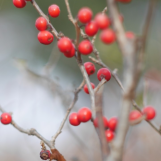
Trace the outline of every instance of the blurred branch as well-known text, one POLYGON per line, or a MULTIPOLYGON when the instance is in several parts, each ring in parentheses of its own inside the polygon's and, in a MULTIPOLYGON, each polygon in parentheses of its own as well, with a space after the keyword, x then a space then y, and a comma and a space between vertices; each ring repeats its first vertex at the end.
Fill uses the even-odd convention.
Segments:
POLYGON ((55 28, 53 26, 50 22, 49 17, 45 14, 44 13, 40 8, 36 2, 37 1, 33 0, 31 2, 34 7, 40 15, 40 16, 44 17, 47 21, 49 26, 50 26, 52 30, 51 31, 55 36, 58 40, 59 39, 59 35, 55 28))
POLYGON ((60 127, 55 135, 56 136, 53 136, 51 141, 53 144, 54 147, 55 145, 55 141, 56 139, 62 131, 62 130, 67 119, 70 112, 74 106, 76 102, 78 99, 78 94, 81 90, 83 87, 85 83, 85 81, 83 80, 79 87, 75 90, 74 94, 74 98, 70 106, 67 111, 65 116, 60 126, 60 127))
MULTIPOLYGON (((12 125, 19 131, 26 134, 35 136, 41 140, 47 145, 48 145, 49 148, 52 148, 50 141, 49 141, 46 139, 40 134, 35 130, 37 129, 31 128, 30 130, 24 129, 21 127, 12 119, 12 122, 10 124, 12 125)), ((0 106, 0 111, 3 113, 6 111, 0 106)))

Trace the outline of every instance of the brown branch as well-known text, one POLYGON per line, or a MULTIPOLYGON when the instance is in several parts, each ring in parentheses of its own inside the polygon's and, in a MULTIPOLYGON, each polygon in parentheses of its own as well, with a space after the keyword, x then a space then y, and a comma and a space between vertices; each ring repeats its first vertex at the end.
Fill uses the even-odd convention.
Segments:
POLYGON ((85 83, 85 81, 83 80, 79 87, 78 87, 74 93, 74 98, 71 104, 68 109, 64 118, 56 134, 54 135, 56 136, 53 136, 51 141, 54 147, 55 146, 55 142, 56 138, 60 135, 58 134, 61 134, 62 130, 67 119, 70 112, 74 106, 76 102, 78 99, 78 94, 81 90, 83 87, 85 83))
POLYGON ((31 2, 35 9, 36 9, 40 16, 44 17, 47 21, 49 26, 50 26, 51 30, 51 31, 55 36, 58 40, 59 39, 59 35, 55 28, 53 26, 50 22, 49 17, 45 14, 44 13, 40 8, 36 2, 37 1, 33 0, 31 2))
MULTIPOLYGON (((37 129, 31 128, 30 130, 24 129, 21 127, 12 119, 12 122, 10 124, 13 126, 19 131, 26 134, 35 136, 41 140, 47 145, 48 145, 49 148, 52 148, 51 142, 46 139, 40 134, 35 130, 37 129)), ((6 111, 0 106, 0 111, 3 113, 6 111)))

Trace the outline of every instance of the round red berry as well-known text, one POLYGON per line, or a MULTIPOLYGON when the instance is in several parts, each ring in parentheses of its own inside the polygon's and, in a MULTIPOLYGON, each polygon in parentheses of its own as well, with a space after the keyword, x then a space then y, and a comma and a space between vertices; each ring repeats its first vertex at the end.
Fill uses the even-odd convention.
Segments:
POLYGON ((151 120, 156 116, 156 112, 154 108, 152 106, 149 106, 145 107, 142 111, 142 113, 146 116, 146 120, 151 120))
POLYGON ((79 52, 84 55, 89 55, 93 50, 93 46, 89 40, 84 40, 81 42, 80 43, 78 47, 79 52))
POLYGON ((112 29, 107 29, 103 30, 100 34, 100 38, 102 42, 106 44, 110 44, 114 42, 116 38, 115 33, 112 29))
POLYGON ((85 62, 87 63, 84 63, 84 66, 86 71, 88 75, 90 75, 94 74, 96 69, 93 63, 89 62, 85 62))
POLYGON ((131 0, 116 0, 123 3, 127 3, 131 2, 131 0))
POLYGON ((102 68, 98 70, 97 75, 98 80, 101 81, 104 77, 108 82, 111 78, 111 74, 110 70, 109 70, 106 68, 102 68))
POLYGON ((49 150, 42 150, 40 153, 40 157, 42 160, 46 160, 50 158, 50 154, 51 155, 49 150))
POLYGON ((54 18, 58 17, 60 13, 60 10, 59 6, 58 6, 54 4, 50 6, 49 5, 48 11, 49 15, 54 18))
MULTIPOLYGON (((103 121, 105 129, 106 127, 107 129, 109 124, 107 119, 105 119, 107 118, 103 116, 103 121)), ((98 118, 95 118, 93 123, 96 128, 98 128, 98 118)))
POLYGON ((130 31, 126 32, 126 37, 129 39, 134 39, 135 37, 134 33, 130 31))
POLYGON ((69 117, 69 121, 71 125, 76 126, 78 126, 80 123, 79 119, 78 121, 78 117, 77 113, 71 113, 69 117))
POLYGON ((3 113, 0 118, 2 124, 6 124, 4 125, 10 124, 12 120, 12 116, 8 113, 3 113))
POLYGON ((36 20, 35 24, 36 28, 40 31, 43 31, 47 29, 47 21, 44 17, 40 17, 36 20))
POLYGON ((92 22, 87 23, 85 27, 85 33, 89 36, 94 36, 98 31, 98 26, 96 22, 94 21, 90 21, 92 22))
MULTIPOLYGON (((89 94, 88 88, 86 83, 84 86, 84 92, 88 94, 89 94)), ((94 90, 95 86, 92 82, 91 84, 91 85, 94 90)))
POLYGON ((70 52, 64 53, 66 52, 62 53, 68 58, 72 58, 71 57, 75 56, 75 49, 73 44, 72 50, 71 48, 70 52))
POLYGON ((109 128, 113 131, 115 131, 116 127, 117 127, 118 121, 117 117, 112 117, 109 121, 109 128))
MULTIPOLYGON (((141 120, 139 121, 141 121, 142 114, 138 111, 136 110, 134 110, 130 112, 129 117, 129 121, 132 122, 139 120, 137 121, 141 120)), ((140 122, 138 122, 138 123, 139 123, 140 122)))
POLYGON ((43 44, 48 45, 52 43, 54 38, 52 34, 48 31, 40 31, 38 34, 38 38, 39 42, 43 44))
POLYGON ((60 51, 67 54, 68 53, 70 53, 73 48, 73 45, 71 41, 68 37, 64 37, 60 39, 59 40, 57 45, 60 51))
POLYGON ((90 109, 86 107, 81 108, 78 112, 78 120, 81 122, 86 122, 90 120, 92 116, 92 113, 90 109))
POLYGON ((102 13, 98 13, 95 17, 95 19, 94 19, 97 24, 100 30, 101 28, 101 30, 104 29, 105 29, 110 26, 110 20, 107 15, 102 13))
POLYGON ((114 138, 115 137, 115 133, 111 130, 106 130, 105 133, 106 138, 107 142, 111 142, 114 138))
POLYGON ((26 1, 24 0, 13 0, 13 4, 18 8, 22 8, 26 6, 26 1))
POLYGON ((81 23, 88 23, 91 19, 93 14, 91 9, 86 7, 82 8, 81 8, 78 13, 78 18, 81 23))

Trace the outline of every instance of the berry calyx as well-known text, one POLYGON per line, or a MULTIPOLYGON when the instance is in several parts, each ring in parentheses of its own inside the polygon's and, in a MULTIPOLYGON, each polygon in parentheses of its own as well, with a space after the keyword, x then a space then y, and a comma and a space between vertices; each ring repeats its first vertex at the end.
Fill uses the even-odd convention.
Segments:
POLYGON ((80 43, 78 47, 79 52, 84 55, 89 55, 93 50, 93 46, 89 40, 84 40, 81 42, 80 43))
POLYGON ((85 27, 85 33, 89 36, 94 36, 98 31, 98 27, 96 22, 94 21, 90 21, 92 22, 87 23, 85 27))
POLYGON ((129 117, 129 122, 133 124, 133 123, 136 124, 141 122, 142 120, 142 115, 139 111, 135 110, 134 110, 130 112, 129 117))
POLYGON ((90 75, 94 74, 96 69, 93 63, 89 62, 85 62, 87 63, 84 63, 84 66, 86 71, 88 75, 90 75))
POLYGON ((78 117, 77 113, 71 113, 69 117, 69 121, 71 125, 76 126, 77 126, 81 123, 78 119, 78 117))
POLYGON ((105 133, 106 138, 107 142, 111 142, 114 138, 115 137, 115 133, 111 130, 106 130, 105 133))
POLYGON ((127 32, 126 33, 126 37, 129 39, 134 39, 135 38, 135 34, 133 32, 129 31, 127 32))
MULTIPOLYGON (((105 119, 107 118, 103 116, 102 120, 103 118, 103 123, 105 128, 108 128, 109 123, 107 119, 105 119)), ((95 118, 93 123, 96 128, 98 128, 99 127, 98 122, 98 118, 95 118)))
POLYGON ((92 113, 90 109, 86 107, 84 107, 80 109, 77 114, 78 114, 78 120, 81 122, 86 122, 90 120, 92 116, 92 113))
POLYGON ((45 45, 48 45, 52 43, 54 39, 54 36, 48 31, 40 31, 38 34, 38 38, 39 42, 45 45))
POLYGON ((110 130, 115 131, 116 127, 117 127, 118 121, 117 117, 113 117, 109 120, 108 124, 109 122, 108 128, 109 126, 110 130))
POLYGON ((97 75, 98 80, 101 81, 104 77, 108 82, 111 78, 111 74, 110 70, 109 70, 106 68, 102 68, 98 70, 97 75))
POLYGON ((143 115, 144 114, 146 118, 146 120, 151 120, 156 116, 156 112, 154 108, 152 106, 149 106, 145 107, 142 111, 143 115))
POLYGON ((40 31, 43 31, 47 29, 47 21, 44 17, 40 17, 36 20, 35 24, 36 28, 40 31))
POLYGON ((60 39, 59 40, 57 44, 58 47, 60 51, 67 54, 68 53, 70 53, 73 48, 73 45, 71 41, 68 37, 64 37, 60 39))
POLYGON ((40 157, 42 160, 46 160, 50 158, 50 154, 51 155, 49 150, 42 150, 40 153, 40 157))
POLYGON ((0 116, 0 120, 2 124, 6 125, 11 123, 12 121, 12 116, 8 113, 4 113, 0 116))
POLYGON ((66 52, 63 53, 65 57, 66 56, 68 58, 70 58, 74 56, 75 56, 75 49, 73 44, 72 50, 71 48, 70 52, 64 53, 66 52))
POLYGON ((26 6, 26 1, 24 0, 13 0, 13 4, 18 8, 22 8, 26 6))
POLYGON ((111 29, 107 29, 103 30, 100 34, 100 38, 102 42, 106 44, 110 44, 114 42, 116 38, 114 31, 111 29))
POLYGON ((52 4, 54 5, 49 6, 48 11, 49 15, 54 18, 58 17, 60 13, 60 9, 58 5, 52 4))
MULTIPOLYGON (((88 94, 89 94, 88 88, 86 83, 84 86, 84 92, 88 94)), ((95 88, 95 84, 93 83, 91 83, 92 88, 94 89, 95 88)))
POLYGON ((89 23, 87 22, 91 21, 92 16, 93 14, 91 9, 86 7, 82 8, 81 8, 78 13, 78 18, 81 23, 89 23))
POLYGON ((102 13, 98 13, 95 17, 94 19, 97 24, 100 30, 101 28, 101 30, 104 29, 105 29, 110 26, 110 20, 107 15, 102 13))

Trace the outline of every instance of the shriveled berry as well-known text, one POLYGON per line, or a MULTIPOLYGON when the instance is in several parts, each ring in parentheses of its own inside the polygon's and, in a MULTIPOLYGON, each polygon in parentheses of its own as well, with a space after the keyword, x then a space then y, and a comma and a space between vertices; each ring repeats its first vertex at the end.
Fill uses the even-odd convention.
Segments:
POLYGON ((93 50, 93 46, 89 40, 84 40, 81 42, 80 43, 78 47, 79 52, 84 55, 89 55, 93 50))
MULTIPOLYGON (((89 94, 88 88, 86 83, 84 86, 84 92, 88 94, 89 94)), ((95 87, 94 83, 91 83, 92 88, 94 89, 95 87)))
POLYGON ((13 0, 13 4, 18 8, 22 8, 26 6, 26 1, 24 0, 13 0))
POLYGON ((126 37, 129 39, 134 39, 135 38, 135 34, 133 32, 129 31, 127 32, 126 33, 126 37))
POLYGON ((40 31, 38 34, 38 38, 39 42, 45 45, 48 45, 52 43, 54 39, 53 35, 48 31, 40 31))
POLYGON ((85 27, 85 33, 89 36, 94 36, 98 31, 98 26, 96 22, 94 21, 90 21, 92 22, 87 23, 85 27))
MULTIPOLYGON (((107 128, 108 128, 109 123, 107 119, 105 119, 107 118, 103 116, 102 120, 103 118, 104 127, 107 128)), ((93 123, 96 128, 100 127, 98 125, 98 118, 95 118, 93 123)))
POLYGON ((116 127, 117 127, 118 121, 117 117, 112 117, 109 121, 109 128, 113 131, 115 131, 116 127))
POLYGON ((60 39, 57 44, 60 51, 67 54, 68 53, 70 53, 73 48, 73 45, 71 41, 68 37, 64 37, 60 39))
POLYGON ((40 17, 36 20, 35 24, 36 28, 40 31, 43 31, 47 29, 47 21, 44 17, 40 17))
POLYGON ((48 11, 49 15, 54 18, 58 17, 60 13, 60 9, 58 5, 54 4, 50 6, 49 5, 48 11))
POLYGON ((146 116, 146 120, 151 120, 156 116, 156 112, 154 108, 152 106, 149 106, 145 107, 142 111, 142 113, 146 116))
POLYGON ((115 133, 111 130, 106 130, 105 133, 106 138, 107 142, 111 142, 114 138, 115 137, 115 133))
POLYGON ((66 57, 70 58, 74 56, 75 56, 75 50, 74 46, 73 46, 70 52, 64 53, 66 52, 63 53, 66 57))
POLYGON ((112 29, 107 29, 103 30, 100 34, 100 38, 102 42, 106 44, 110 44, 114 42, 116 38, 115 33, 112 29))
POLYGON ((91 9, 86 7, 84 7, 80 9, 78 13, 78 18, 81 23, 88 23, 90 20, 91 22, 91 19, 93 14, 91 9))
POLYGON ((77 126, 81 123, 78 119, 78 114, 76 113, 71 113, 69 117, 69 121, 71 125, 76 126, 77 126))
POLYGON ((12 120, 12 116, 8 113, 3 113, 0 117, 0 119, 1 123, 5 125, 10 124, 12 120))
POLYGON ((94 64, 90 62, 86 62, 85 64, 84 62, 84 66, 86 71, 88 75, 90 75, 94 74, 96 69, 94 64))
POLYGON ((50 154, 51 155, 49 150, 42 150, 40 153, 40 157, 42 160, 46 160, 50 158, 50 154))
POLYGON ((105 29, 110 26, 110 20, 107 15, 102 13, 98 13, 95 17, 94 19, 97 24, 100 30, 101 28, 101 30, 104 29, 105 29))
POLYGON ((92 113, 90 109, 86 107, 82 107, 78 112, 78 120, 81 122, 86 122, 90 120, 92 116, 92 113))
POLYGON ((141 122, 142 114, 138 111, 136 110, 132 110, 134 111, 131 111, 129 115, 129 119, 130 123, 137 122, 134 124, 140 123, 141 122))
POLYGON ((110 70, 109 70, 106 68, 102 68, 98 70, 97 75, 98 80, 101 81, 104 77, 108 82, 111 78, 111 74, 110 70))

